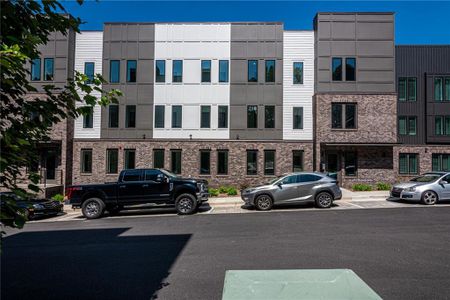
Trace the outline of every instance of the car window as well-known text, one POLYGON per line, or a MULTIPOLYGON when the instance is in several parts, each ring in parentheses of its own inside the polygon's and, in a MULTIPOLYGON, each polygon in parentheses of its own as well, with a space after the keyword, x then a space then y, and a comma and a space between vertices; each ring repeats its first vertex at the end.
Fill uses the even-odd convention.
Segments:
POLYGON ((145 170, 145 177, 144 175, 145 181, 155 181, 156 183, 158 175, 161 175, 162 173, 161 171, 157 170, 145 170))
POLYGON ((309 174, 302 174, 300 175, 299 176, 299 182, 312 182, 320 180, 323 177, 317 176, 319 175, 309 174))
POLYGON ((124 171, 123 179, 122 180, 123 182, 138 181, 140 180, 141 171, 139 170, 130 170, 128 171, 124 171))
POLYGON ((442 180, 448 182, 446 183, 450 183, 450 174, 442 178, 442 180))
POLYGON ((295 175, 290 175, 292 176, 288 176, 283 179, 282 179, 281 183, 284 184, 289 184, 296 183, 298 182, 297 177, 299 176, 295 175))

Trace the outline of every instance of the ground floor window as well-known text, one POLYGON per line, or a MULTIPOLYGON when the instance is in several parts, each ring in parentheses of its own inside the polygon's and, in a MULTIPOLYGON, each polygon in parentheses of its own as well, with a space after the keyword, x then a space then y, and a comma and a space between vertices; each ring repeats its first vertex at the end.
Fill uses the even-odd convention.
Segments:
POLYGON ((345 175, 348 176, 356 176, 357 168, 357 156, 356 152, 345 152, 344 155, 344 165, 345 175))
POLYGON ((218 157, 217 170, 217 174, 221 175, 225 175, 228 174, 228 150, 219 150, 217 153, 218 157))
POLYGON ((256 150, 247 150, 247 175, 257 175, 257 155, 258 151, 256 150))
POLYGON ((114 174, 118 173, 118 149, 107 149, 107 173, 110 174, 114 174))
POLYGON ((135 149, 125 149, 124 154, 124 164, 125 169, 134 169, 135 167, 135 163, 136 153, 135 149))
POLYGON ((264 175, 274 175, 275 173, 275 150, 265 150, 264 153, 264 175))
POLYGON ((154 149, 153 152, 153 167, 156 168, 164 168, 164 149, 154 149))
POLYGON ((303 150, 293 150, 292 154, 293 156, 293 165, 292 163, 293 168, 293 172, 296 172, 303 171, 303 150))
POLYGON ((200 153, 200 174, 204 174, 205 175, 210 174, 210 151, 208 150, 201 150, 200 153))
POLYGON ((181 150, 171 150, 171 171, 176 174, 181 174, 181 150))
POLYGON ((92 149, 82 149, 81 152, 81 173, 92 173, 92 149))
POLYGON ((399 173, 402 174, 410 174, 415 175, 413 174, 418 174, 418 154, 406 153, 400 153, 399 156, 399 173))
POLYGON ((432 154, 432 171, 446 171, 446 172, 450 171, 450 154, 432 154))

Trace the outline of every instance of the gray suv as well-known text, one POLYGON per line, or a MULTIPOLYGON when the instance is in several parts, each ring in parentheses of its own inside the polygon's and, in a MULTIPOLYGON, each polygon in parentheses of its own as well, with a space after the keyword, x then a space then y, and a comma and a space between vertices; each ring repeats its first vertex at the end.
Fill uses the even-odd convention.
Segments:
POLYGON ((284 175, 274 179, 266 185, 248 188, 241 191, 241 197, 245 204, 254 206, 259 210, 270 210, 274 204, 281 204, 305 202, 314 202, 317 207, 322 208, 328 208, 332 206, 333 201, 341 199, 342 194, 336 180, 320 173, 297 172, 284 175))

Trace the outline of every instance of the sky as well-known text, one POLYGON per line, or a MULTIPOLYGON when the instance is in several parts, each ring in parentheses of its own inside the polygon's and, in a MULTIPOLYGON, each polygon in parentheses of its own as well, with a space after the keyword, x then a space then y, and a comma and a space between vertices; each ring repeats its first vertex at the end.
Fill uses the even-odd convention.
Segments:
POLYGON ((172 1, 86 1, 82 6, 73 1, 62 1, 69 13, 82 19, 86 23, 81 26, 81 30, 102 30, 104 22, 168 22, 211 21, 283 21, 285 30, 311 30, 313 19, 316 13, 322 11, 344 12, 365 11, 395 12, 395 23, 396 44, 450 44, 450 1, 311 1, 172 1))

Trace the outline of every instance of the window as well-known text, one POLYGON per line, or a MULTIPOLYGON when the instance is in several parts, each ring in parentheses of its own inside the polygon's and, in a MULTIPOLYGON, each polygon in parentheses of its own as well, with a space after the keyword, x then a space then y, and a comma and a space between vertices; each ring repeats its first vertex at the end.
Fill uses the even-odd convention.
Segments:
POLYGON ((41 59, 39 58, 35 59, 34 58, 31 62, 31 80, 33 81, 37 81, 41 80, 41 59))
POLYGON ((436 77, 434 80, 434 100, 437 101, 442 101, 443 99, 443 81, 441 77, 436 77))
POLYGON ((45 58, 44 61, 44 80, 47 81, 52 81, 54 77, 54 59, 52 58, 45 58))
POLYGON ((291 184, 299 183, 301 179, 301 176, 297 175, 291 175, 291 176, 284 177, 280 183, 284 185, 291 184))
POLYGON ((256 150, 247 150, 247 175, 257 175, 257 155, 258 151, 256 150))
POLYGON ((201 63, 201 82, 211 82, 211 60, 202 60, 201 63))
POLYGON ((200 174, 210 174, 210 151, 208 150, 201 150, 200 153, 200 174))
POLYGON ((228 128, 228 106, 218 106, 218 128, 228 128))
POLYGON ((247 106, 247 128, 257 128, 258 126, 257 127, 258 107, 255 105, 251 105, 247 106))
POLYGON ((398 87, 398 97, 399 101, 406 101, 407 95, 407 84, 406 86, 407 79, 405 78, 399 78, 398 87))
POLYGON ((441 171, 445 172, 449 172, 450 170, 450 154, 432 154, 432 171, 437 171, 441 172, 441 171))
POLYGON ((134 105, 127 105, 126 108, 126 121, 125 119, 126 124, 126 128, 135 128, 136 126, 136 106, 134 105))
POLYGON ((176 174, 181 174, 181 150, 171 150, 171 171, 176 174))
POLYGON ((293 84, 303 84, 303 62, 294 62, 293 65, 293 84))
POLYGON ((110 174, 114 174, 118 173, 118 149, 107 149, 107 173, 110 174))
POLYGON ((399 119, 399 134, 402 135, 416 135, 417 133, 417 117, 413 116, 408 117, 406 116, 400 116, 399 119))
POLYGON ((342 58, 332 58, 332 80, 335 81, 342 81, 342 58))
POLYGON ((228 82, 229 80, 229 61, 227 60, 220 60, 219 63, 219 82, 228 82))
POLYGON ((93 108, 91 107, 89 107, 89 111, 88 113, 83 115, 83 128, 93 128, 93 108))
POLYGON ((200 127, 203 128, 210 128, 211 112, 211 106, 201 106, 201 123, 200 127))
POLYGON ((182 82, 183 65, 183 61, 181 60, 173 60, 172 81, 173 82, 182 82))
POLYGON ((120 61, 118 60, 111 60, 110 63, 110 83, 119 83, 120 81, 120 61))
POLYGON ((89 84, 93 83, 95 69, 95 65, 94 62, 85 62, 84 69, 84 74, 86 75, 88 79, 87 79, 86 83, 89 84))
POLYGON ((128 170, 123 173, 123 176, 122 181, 127 182, 131 182, 140 181, 141 179, 141 175, 142 171, 140 170, 128 170))
POLYGON ((158 178, 159 177, 163 176, 162 172, 158 170, 145 170, 144 173, 144 180, 146 181, 150 181, 157 182, 158 178))
POLYGON ((258 80, 258 61, 256 60, 249 60, 248 63, 248 82, 257 82, 258 80))
POLYGON ((156 76, 155 81, 158 82, 165 82, 165 60, 157 60, 156 63, 156 76))
POLYGON ((217 172, 218 175, 224 175, 228 174, 228 150, 218 150, 217 155, 218 155, 217 172))
POLYGON ((303 107, 293 107, 293 129, 303 129, 303 107))
POLYGON ((407 82, 408 86, 408 90, 407 99, 410 101, 416 101, 417 97, 417 79, 415 78, 408 78, 407 82))
POLYGON ((346 65, 346 72, 345 70, 346 81, 355 81, 356 79, 356 59, 354 58, 347 58, 345 59, 346 65))
POLYGON ((264 153, 264 175, 275 175, 275 151, 273 150, 265 150, 264 153))
POLYGON ((265 106, 265 128, 275 128, 275 106, 265 106))
POLYGON ((118 128, 119 126, 119 106, 117 105, 110 105, 109 108, 109 128, 118 128))
POLYGON ((402 174, 418 174, 418 155, 416 154, 410 154, 400 153, 399 156, 399 173, 402 174))
POLYGON ((450 101, 450 77, 446 77, 445 80, 445 100, 450 101))
POLYGON ((180 105, 176 105, 172 106, 172 128, 182 128, 182 106, 180 105))
POLYGON ((297 175, 297 182, 314 182, 319 180, 323 178, 322 177, 317 175, 311 174, 299 174, 301 175, 297 175))
POLYGON ((164 128, 165 122, 165 106, 163 105, 155 105, 155 128, 164 128))
POLYGON ((399 101, 416 101, 417 97, 417 79, 414 77, 401 77, 399 78, 398 87, 398 95, 399 101))
POLYGON ((135 163, 136 153, 135 149, 125 149, 124 152, 124 168, 127 169, 134 169, 135 167, 135 163))
POLYGON ((275 60, 266 60, 265 63, 265 81, 268 82, 275 82, 275 60))
POLYGON ((137 64, 136 60, 128 60, 127 63, 127 82, 136 82, 137 68, 137 64))
POLYGON ((303 171, 303 150, 293 150, 293 172, 296 172, 303 171))
POLYGON ((356 104, 352 104, 348 103, 347 104, 337 103, 332 103, 332 128, 337 129, 356 129, 356 104))
POLYGON ((81 173, 92 173, 92 149, 82 149, 81 152, 81 173))
POLYGON ((164 149, 154 149, 153 152, 153 167, 156 168, 164 168, 164 149))
POLYGON ((436 116, 435 119, 435 135, 450 135, 450 116, 436 116))
POLYGON ((356 176, 357 170, 357 156, 356 152, 345 152, 344 155, 344 165, 345 175, 348 176, 356 176))

